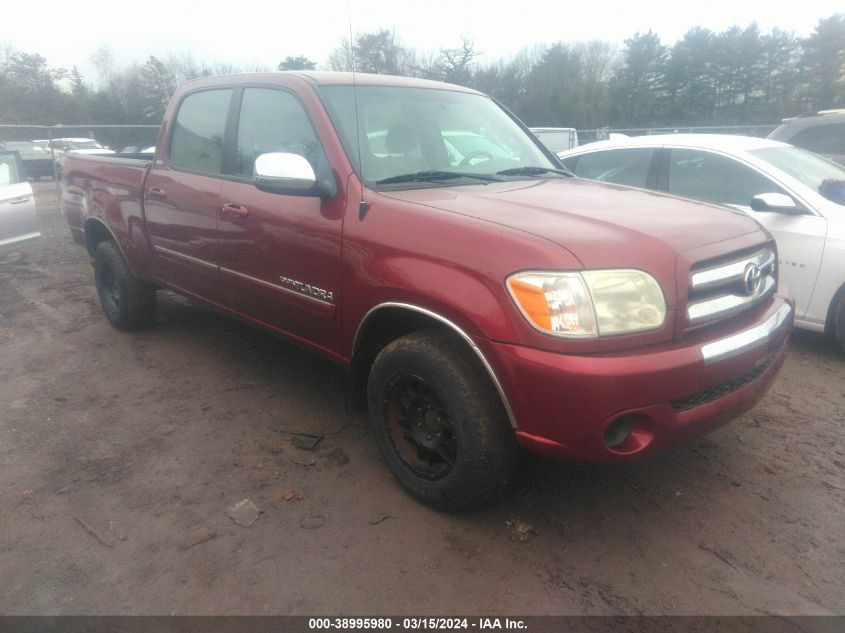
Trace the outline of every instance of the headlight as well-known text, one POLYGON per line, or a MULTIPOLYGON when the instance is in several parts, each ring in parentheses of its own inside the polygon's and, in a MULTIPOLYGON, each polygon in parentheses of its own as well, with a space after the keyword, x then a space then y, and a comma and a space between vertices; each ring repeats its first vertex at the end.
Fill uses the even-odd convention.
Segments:
POLYGON ((565 338, 593 338, 599 336, 625 334, 658 329, 664 324, 666 316, 666 304, 659 284, 649 274, 636 270, 604 270, 576 272, 529 272, 514 274, 507 279, 508 289, 523 314, 534 327, 546 333, 565 338))

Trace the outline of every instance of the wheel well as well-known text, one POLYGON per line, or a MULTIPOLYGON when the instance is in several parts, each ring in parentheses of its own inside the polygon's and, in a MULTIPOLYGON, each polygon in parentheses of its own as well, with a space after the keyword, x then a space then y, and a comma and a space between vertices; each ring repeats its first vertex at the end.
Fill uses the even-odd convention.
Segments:
POLYGON ((408 334, 426 329, 449 330, 444 324, 424 314, 411 310, 391 307, 378 310, 366 319, 356 337, 352 360, 351 375, 352 405, 359 410, 366 408, 366 391, 370 370, 375 359, 383 348, 393 341, 408 334))
POLYGON ((93 259, 99 244, 104 241, 113 240, 112 235, 102 222, 90 219, 86 221, 84 233, 85 237, 85 245, 90 257, 93 259))
MULTIPOLYGON (((383 348, 393 341, 406 335, 423 330, 436 330, 444 333, 454 340, 456 346, 468 347, 466 341, 442 321, 411 309, 399 307, 385 307, 370 315, 362 325, 356 337, 351 368, 351 403, 356 410, 366 409, 366 391, 370 370, 376 358, 383 348)), ((478 359, 471 354, 475 363, 478 359)))

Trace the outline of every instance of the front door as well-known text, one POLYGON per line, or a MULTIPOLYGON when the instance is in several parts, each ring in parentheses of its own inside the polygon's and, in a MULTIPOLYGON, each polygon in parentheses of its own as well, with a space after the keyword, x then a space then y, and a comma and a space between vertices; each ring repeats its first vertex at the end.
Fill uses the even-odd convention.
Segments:
POLYGON ((247 87, 242 90, 231 177, 222 184, 219 223, 222 283, 226 290, 228 307, 278 330, 324 347, 333 347, 336 342, 336 320, 341 288, 341 234, 344 206, 342 193, 327 201, 314 197, 268 193, 255 188, 253 173, 255 159, 263 153, 284 152, 302 155, 312 164, 318 177, 327 176, 328 167, 320 141, 302 104, 292 92, 277 88, 247 87))

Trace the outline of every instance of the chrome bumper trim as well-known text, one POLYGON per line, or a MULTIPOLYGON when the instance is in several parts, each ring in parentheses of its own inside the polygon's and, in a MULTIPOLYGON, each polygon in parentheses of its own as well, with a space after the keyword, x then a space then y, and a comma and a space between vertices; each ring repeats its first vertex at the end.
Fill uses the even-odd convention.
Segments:
POLYGON ((792 312, 792 307, 788 304, 784 304, 771 316, 763 323, 747 330, 723 339, 701 346, 701 352, 705 365, 738 355, 746 351, 765 344, 771 339, 772 335, 780 329, 789 318, 792 312))

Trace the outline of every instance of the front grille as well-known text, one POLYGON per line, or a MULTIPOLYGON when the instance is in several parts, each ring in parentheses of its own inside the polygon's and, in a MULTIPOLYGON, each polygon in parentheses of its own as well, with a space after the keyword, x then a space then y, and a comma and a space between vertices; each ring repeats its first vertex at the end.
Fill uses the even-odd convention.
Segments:
POLYGON ((744 311, 755 305, 774 292, 777 285, 777 268, 775 250, 768 246, 750 252, 733 254, 714 261, 703 262, 694 266, 690 272, 687 312, 687 323, 691 328, 726 318, 744 311))
POLYGON ((716 400, 736 391, 757 379, 770 367, 776 356, 771 356, 762 363, 754 368, 728 381, 711 388, 700 391, 690 396, 676 400, 670 402, 672 407, 675 411, 686 411, 702 405, 716 400))

